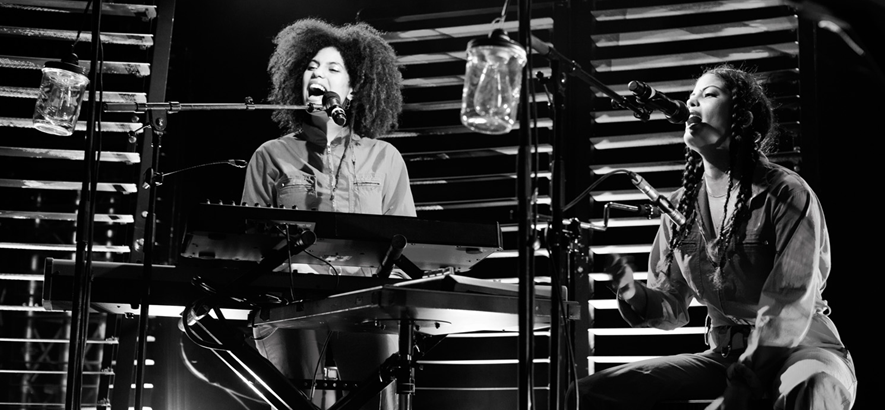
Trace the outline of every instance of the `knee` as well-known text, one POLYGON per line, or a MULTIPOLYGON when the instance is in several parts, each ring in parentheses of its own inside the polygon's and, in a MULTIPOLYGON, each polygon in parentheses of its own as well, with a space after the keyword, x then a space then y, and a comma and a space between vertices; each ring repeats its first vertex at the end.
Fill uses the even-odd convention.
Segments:
POLYGON ((838 379, 826 373, 820 372, 812 375, 795 386, 787 395, 783 409, 788 410, 847 410, 851 408, 851 397, 847 390, 838 379))

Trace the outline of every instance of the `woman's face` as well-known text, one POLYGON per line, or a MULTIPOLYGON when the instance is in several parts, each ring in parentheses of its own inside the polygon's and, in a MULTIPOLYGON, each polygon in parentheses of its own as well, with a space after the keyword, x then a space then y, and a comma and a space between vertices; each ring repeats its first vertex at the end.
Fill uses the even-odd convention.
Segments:
MULTIPOLYGON (((327 47, 320 50, 314 57, 309 64, 303 75, 303 94, 305 98, 305 104, 322 104, 323 94, 328 91, 333 91, 339 95, 342 104, 346 100, 351 99, 353 90, 350 86, 350 78, 345 66, 344 61, 339 51, 334 47, 327 47)), ((323 113, 322 110, 315 113, 323 113)))
POLYGON ((704 74, 697 82, 687 102, 691 114, 690 119, 686 124, 684 139, 685 143, 692 149, 702 154, 708 149, 728 149, 730 140, 729 135, 731 124, 732 96, 722 80, 716 74, 704 74), (699 121, 692 117, 699 117, 699 121))

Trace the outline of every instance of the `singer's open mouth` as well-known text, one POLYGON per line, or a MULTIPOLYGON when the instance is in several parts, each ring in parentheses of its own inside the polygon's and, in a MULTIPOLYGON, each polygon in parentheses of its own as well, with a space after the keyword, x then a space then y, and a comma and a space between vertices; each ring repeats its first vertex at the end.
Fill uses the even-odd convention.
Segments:
POLYGON ((326 92, 326 88, 319 84, 313 83, 308 85, 308 92, 309 96, 321 96, 326 92))

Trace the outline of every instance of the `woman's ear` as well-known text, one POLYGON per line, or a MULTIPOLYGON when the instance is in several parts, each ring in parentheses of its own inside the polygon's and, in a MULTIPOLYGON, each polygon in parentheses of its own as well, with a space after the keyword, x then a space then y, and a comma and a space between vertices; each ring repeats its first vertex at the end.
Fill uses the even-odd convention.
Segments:
POLYGON ((346 109, 350 106, 350 102, 353 101, 353 95, 357 93, 356 92, 352 87, 348 93, 347 92, 347 97, 344 98, 344 109, 346 109))
POLYGON ((742 126, 746 128, 751 126, 754 120, 754 117, 752 112, 751 111, 747 111, 743 119, 744 120, 742 126))

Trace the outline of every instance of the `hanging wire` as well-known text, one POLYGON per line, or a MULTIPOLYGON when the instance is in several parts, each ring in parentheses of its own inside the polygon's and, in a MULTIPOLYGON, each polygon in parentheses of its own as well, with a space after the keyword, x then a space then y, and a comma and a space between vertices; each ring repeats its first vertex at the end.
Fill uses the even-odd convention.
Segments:
POLYGON ((83 13, 83 18, 81 22, 80 27, 78 30, 76 38, 71 47, 73 53, 75 47, 79 41, 82 32, 82 28, 88 21, 86 17, 89 13, 90 7, 93 0, 87 0, 83 13))
POLYGON ((497 24, 498 28, 502 28, 505 21, 506 21, 506 17, 507 11, 509 7, 509 0, 505 0, 504 5, 501 12, 501 15, 493 20, 491 24, 497 24))

